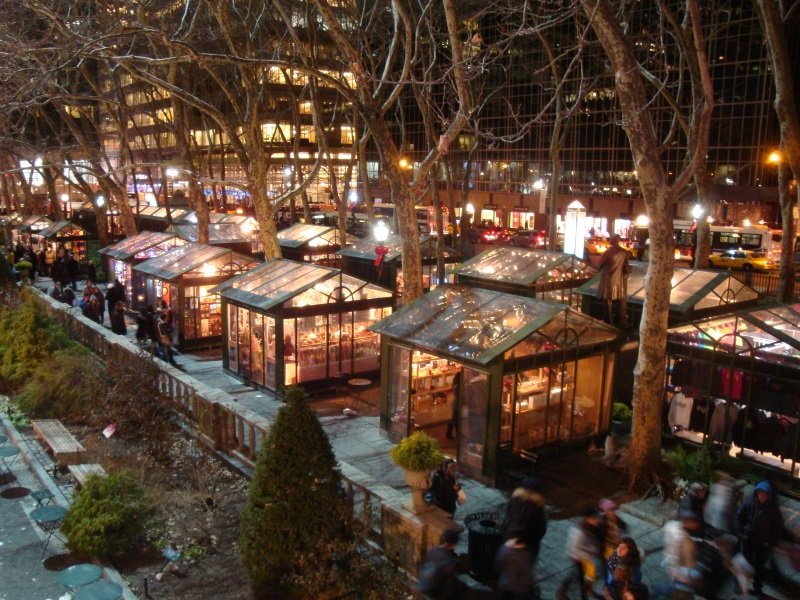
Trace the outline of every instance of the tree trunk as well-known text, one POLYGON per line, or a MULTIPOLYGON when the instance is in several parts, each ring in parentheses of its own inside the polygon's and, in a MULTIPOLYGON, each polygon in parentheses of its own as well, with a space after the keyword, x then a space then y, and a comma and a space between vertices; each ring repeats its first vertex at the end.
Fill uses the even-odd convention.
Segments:
POLYGON ((708 267, 709 263, 709 257, 711 253, 711 243, 710 226, 708 219, 711 213, 712 202, 711 199, 711 180, 703 167, 695 175, 695 181, 697 192, 697 200, 702 212, 696 223, 696 243, 694 261, 694 269, 704 269, 708 267))
POLYGON ((51 167, 44 167, 42 170, 43 176, 50 201, 53 207, 54 220, 59 221, 64 219, 63 210, 58 196, 56 192, 55 183, 55 178, 51 167))
POLYGON ((793 204, 790 186, 789 167, 782 161, 778 167, 778 186, 782 228, 783 228, 781 246, 780 281, 777 300, 783 303, 789 303, 793 301, 796 276, 793 257, 796 228, 793 216, 793 204))
POLYGON ((248 190, 253 201, 256 216, 259 226, 259 238, 264 249, 265 260, 282 257, 277 235, 277 228, 274 216, 275 212, 271 199, 267 196, 268 182, 268 175, 266 163, 257 156, 248 171, 248 190))

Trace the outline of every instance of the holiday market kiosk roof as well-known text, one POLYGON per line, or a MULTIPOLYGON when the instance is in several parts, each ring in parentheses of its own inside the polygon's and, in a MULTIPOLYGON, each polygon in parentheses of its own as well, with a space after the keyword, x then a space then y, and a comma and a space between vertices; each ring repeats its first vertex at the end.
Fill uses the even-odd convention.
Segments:
POLYGON ((142 231, 134 236, 128 237, 114 244, 101 249, 100 253, 112 258, 123 261, 133 258, 151 258, 161 254, 172 246, 184 244, 175 233, 142 231))
POLYGON ((277 236, 280 246, 291 248, 298 248, 307 244, 310 248, 321 247, 337 246, 340 244, 337 227, 333 227, 307 224, 296 224, 278 232, 277 236))
POLYGON ((58 238, 59 239, 84 239, 89 237, 88 232, 84 229, 67 220, 59 220, 38 233, 46 239, 58 238))
MULTIPOLYGON (((230 222, 213 222, 208 225, 209 244, 241 243, 250 243, 253 236, 251 229, 246 231, 241 224, 230 222)), ((197 242, 199 238, 199 229, 197 224, 191 223, 174 224, 168 231, 171 231, 182 239, 191 242, 197 242)))
POLYGON ((543 345, 555 351, 565 348, 588 345, 616 340, 618 333, 613 327, 561 305, 495 291, 457 285, 439 287, 370 327, 372 331, 412 344, 438 355, 485 365, 531 336, 536 336, 543 345))
POLYGON ((325 295, 332 301, 353 301, 377 298, 392 298, 392 292, 343 273, 338 269, 325 267, 309 263, 292 261, 283 259, 273 259, 262 264, 239 276, 228 280, 212 289, 211 293, 218 293, 225 299, 261 310, 268 310, 281 304, 291 307, 305 306, 311 301, 304 297, 304 293, 312 290, 325 295))
POLYGON ((460 265, 455 271, 457 279, 466 278, 487 282, 498 281, 509 284, 527 287, 574 287, 576 282, 585 281, 597 275, 597 270, 587 262, 572 254, 516 248, 507 246, 497 246, 486 250, 460 265))
MULTIPOLYGON (((371 235, 339 250, 337 254, 341 256, 362 259, 370 261, 375 260, 377 256, 375 251, 376 247, 381 245, 389 249, 384 258, 386 262, 396 259, 402 255, 401 237, 394 233, 390 233, 386 241, 381 244, 371 235)), ((420 246, 423 259, 436 258, 436 238, 429 235, 422 235, 420 239, 420 246)), ((445 259, 456 257, 460 254, 451 248, 445 248, 445 259)))
POLYGON ((226 274, 237 274, 250 268, 258 262, 251 257, 238 253, 226 248, 195 243, 188 244, 170 249, 160 256, 148 260, 133 267, 134 271, 167 281, 174 281, 184 276, 200 278, 211 278, 226 274))

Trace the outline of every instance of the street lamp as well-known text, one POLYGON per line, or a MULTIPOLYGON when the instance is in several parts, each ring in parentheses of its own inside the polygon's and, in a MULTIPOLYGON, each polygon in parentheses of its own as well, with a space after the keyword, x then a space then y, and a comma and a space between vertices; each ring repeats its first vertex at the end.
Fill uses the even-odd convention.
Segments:
POLYGON ((695 204, 691 211, 691 216, 692 214, 693 219, 698 220, 701 218, 704 213, 703 207, 699 204, 695 204))
POLYGON ((384 259, 387 254, 389 249, 385 245, 386 240, 388 239, 389 229, 385 222, 379 220, 373 227, 373 235, 377 243, 375 250, 376 257, 375 261, 375 265, 377 268, 377 275, 379 281, 381 277, 384 259))
POLYGON ((104 207, 106 203, 106 199, 104 195, 101 193, 97 193, 93 199, 93 203, 96 208, 100 209, 104 207))

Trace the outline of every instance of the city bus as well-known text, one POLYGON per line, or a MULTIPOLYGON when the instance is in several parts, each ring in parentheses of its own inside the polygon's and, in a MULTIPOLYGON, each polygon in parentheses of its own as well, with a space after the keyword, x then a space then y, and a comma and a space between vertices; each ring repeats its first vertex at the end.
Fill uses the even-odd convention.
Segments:
MULTIPOLYGON (((738 249, 762 252, 769 258, 776 261, 780 261, 782 232, 763 226, 724 226, 711 224, 711 252, 722 252, 732 249, 738 249)), ((693 261, 696 245, 696 224, 692 221, 683 221, 675 220, 674 227, 676 260, 693 261)))

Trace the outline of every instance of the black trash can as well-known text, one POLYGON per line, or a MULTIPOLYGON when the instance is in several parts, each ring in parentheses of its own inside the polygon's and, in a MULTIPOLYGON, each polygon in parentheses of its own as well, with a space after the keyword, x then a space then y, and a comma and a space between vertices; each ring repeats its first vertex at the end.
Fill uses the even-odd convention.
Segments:
POLYGON ((468 530, 468 552, 470 568, 470 572, 477 580, 484 582, 495 579, 494 561, 497 552, 502 543, 502 514, 489 512, 481 512, 468 515, 463 522, 468 530))

